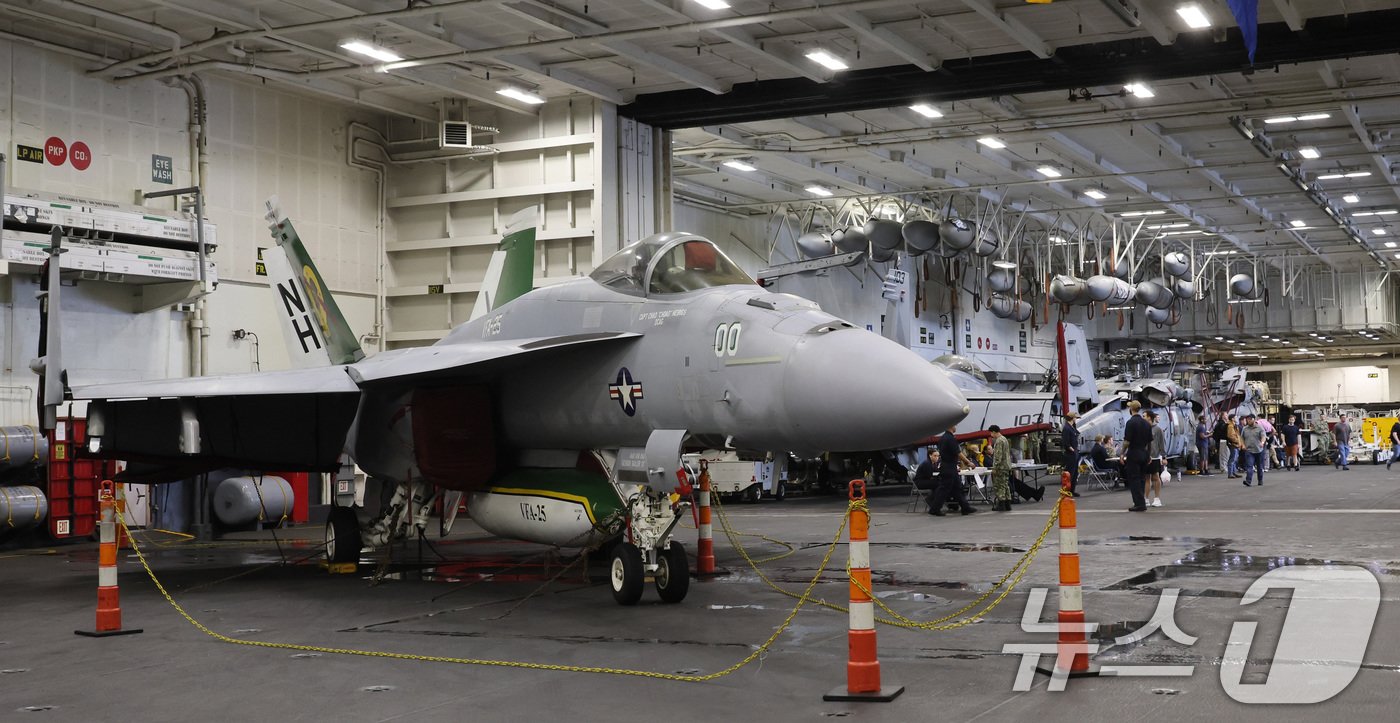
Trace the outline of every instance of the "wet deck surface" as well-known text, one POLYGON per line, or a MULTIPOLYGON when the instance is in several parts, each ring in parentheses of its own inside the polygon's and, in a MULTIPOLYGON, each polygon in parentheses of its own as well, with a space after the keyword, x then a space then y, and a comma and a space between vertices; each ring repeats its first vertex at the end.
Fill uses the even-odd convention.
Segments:
MULTIPOLYGON (((1042 675, 1028 692, 1012 691, 1020 657, 1003 653, 1003 644, 1050 642, 1047 636, 1020 630, 1029 589, 1050 587, 1045 620, 1055 611, 1058 541, 1054 531, 1014 592, 982 621, 951 631, 924 631, 878 626, 883 679, 908 688, 894 703, 824 703, 821 695, 845 682, 847 616, 809 604, 761 659, 728 676, 706 683, 373 657, 229 644, 203 634, 164 602, 129 551, 120 556, 124 621, 142 635, 96 640, 72 635, 93 623, 96 545, 0 551, 0 720, 219 720, 270 717, 282 720, 823 720, 937 720, 1316 719, 1394 720, 1400 693, 1400 474, 1360 464, 1347 473, 1321 467, 1269 474, 1264 488, 1244 488, 1236 479, 1189 477, 1166 487, 1165 508, 1130 515, 1126 493, 1091 491, 1080 499, 1079 522, 1088 620, 1104 623, 1103 639, 1131 631, 1153 615, 1161 589, 1180 589, 1176 621, 1199 641, 1187 647, 1160 635, 1103 651, 1102 664, 1196 666, 1193 676, 1073 679, 1065 692, 1048 692, 1042 675), (1363 566, 1378 578, 1383 599, 1361 670, 1346 690, 1319 706, 1252 706, 1234 702, 1221 687, 1221 668, 1233 621, 1255 620, 1259 627, 1244 680, 1262 682, 1290 602, 1286 591, 1242 607, 1242 594, 1256 578, 1274 568, 1300 565, 1363 566)), ((221 634, 248 640, 446 657, 703 674, 724 669, 746 656, 785 620, 795 601, 768 588, 716 528, 718 562, 729 574, 693 584, 684 604, 663 606, 650 589, 636 609, 615 606, 598 567, 589 572, 538 546, 495 540, 468 523, 447 540, 401 547, 386 567, 370 552, 357 575, 331 576, 315 566, 319 528, 265 533, 205 545, 142 534, 155 573, 193 618, 221 634)), ((1033 544, 1050 510, 1050 502, 1020 504, 1011 512, 940 518, 905 512, 907 487, 873 490, 872 554, 876 592, 885 603, 914 621, 942 618, 985 593, 1033 544)), ((735 528, 790 543, 794 554, 759 566, 774 583, 797 593, 813 578, 840 521, 845 502, 831 497, 790 497, 787 501, 725 507, 735 528)), ((814 594, 837 604, 846 599, 842 545, 814 594)), ((776 556, 787 549, 757 537, 739 537, 755 558, 776 556)), ((1346 619, 1319 619, 1319 625, 1346 626, 1346 619)), ((1304 660, 1318 671, 1337 661, 1304 660)), ((694 530, 681 536, 693 553, 694 530)))

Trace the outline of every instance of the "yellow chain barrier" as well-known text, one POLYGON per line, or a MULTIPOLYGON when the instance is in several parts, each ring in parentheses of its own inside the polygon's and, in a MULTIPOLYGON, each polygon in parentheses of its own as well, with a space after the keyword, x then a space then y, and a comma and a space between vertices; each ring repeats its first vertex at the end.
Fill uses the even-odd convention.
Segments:
POLYGON ((586 666, 575 666, 515 661, 437 656, 316 646, 238 639, 217 632, 200 623, 176 602, 157 577, 127 527, 123 516, 118 512, 117 521, 127 532, 133 550, 148 576, 166 601, 188 622, 197 629, 220 642, 265 648, 427 662, 434 662, 557 671, 632 676, 683 682, 706 682, 732 674, 765 654, 808 602, 814 602, 809 596, 824 573, 845 531, 852 510, 864 505, 864 501, 851 503, 815 575, 801 594, 784 593, 797 598, 798 602, 769 638, 743 659, 719 671, 704 675, 688 675, 639 670, 586 666))
MULTIPOLYGON (((922 622, 909 619, 890 608, 859 581, 850 576, 849 559, 847 565, 847 577, 879 607, 893 618, 875 617, 876 621, 883 624, 909 629, 932 630, 951 630, 974 623, 996 608, 1019 584, 1058 519, 1062 500, 1070 494, 1062 487, 1059 496, 1044 527, 1036 540, 1011 569, 984 593, 960 609, 936 620, 922 622), (1011 581, 992 602, 983 609, 964 619, 948 623, 974 609, 1009 581, 1011 581)), ((723 530, 734 547, 766 585, 775 591, 789 597, 799 597, 775 583, 757 566, 762 562, 753 560, 736 536, 743 534, 734 531, 720 502, 716 499, 715 506, 723 530)), ((849 612, 848 607, 818 599, 810 601, 820 606, 845 613, 849 612)), ((866 499, 851 502, 848 510, 868 509, 866 499)), ((804 599, 810 592, 810 586, 803 594, 804 599)))

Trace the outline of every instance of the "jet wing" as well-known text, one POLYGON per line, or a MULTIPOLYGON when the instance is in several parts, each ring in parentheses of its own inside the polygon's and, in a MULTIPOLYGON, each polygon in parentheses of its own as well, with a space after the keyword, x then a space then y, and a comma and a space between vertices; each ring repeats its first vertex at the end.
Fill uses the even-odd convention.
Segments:
POLYGON ((350 367, 347 372, 360 386, 383 382, 398 382, 485 374, 505 364, 519 362, 519 357, 584 345, 638 338, 641 334, 629 332, 601 332, 558 336, 452 344, 382 353, 350 367))
POLYGON ((335 470, 359 402, 360 390, 341 365, 298 370, 164 380, 123 382, 74 387, 72 399, 89 401, 89 435, 98 438, 96 456, 122 459, 171 472, 142 475, 138 481, 160 481, 190 474, 226 466, 283 471, 320 471, 335 470))

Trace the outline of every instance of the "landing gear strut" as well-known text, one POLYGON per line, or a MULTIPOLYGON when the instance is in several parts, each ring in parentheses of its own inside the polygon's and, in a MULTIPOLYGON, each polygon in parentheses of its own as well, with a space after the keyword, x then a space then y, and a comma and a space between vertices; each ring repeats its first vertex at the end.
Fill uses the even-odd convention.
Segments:
POLYGON ((672 504, 670 496, 642 486, 628 488, 630 542, 621 542, 615 546, 610 557, 608 578, 615 600, 621 605, 634 605, 640 600, 647 576, 652 576, 662 602, 679 603, 688 593, 690 572, 688 559, 683 544, 671 539, 671 533, 679 521, 687 503, 672 504))

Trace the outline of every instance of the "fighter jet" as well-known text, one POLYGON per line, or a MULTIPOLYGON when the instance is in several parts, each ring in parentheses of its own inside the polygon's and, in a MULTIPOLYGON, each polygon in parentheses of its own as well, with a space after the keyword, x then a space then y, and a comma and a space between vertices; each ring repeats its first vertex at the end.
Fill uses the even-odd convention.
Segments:
MULTIPOLYGON (((964 418, 967 400, 946 377, 913 352, 824 312, 809 300, 765 291, 706 238, 683 232, 660 233, 625 246, 585 277, 530 291, 535 230, 507 228, 494 298, 487 291, 482 315, 457 327, 434 346, 388 351, 363 358, 309 262, 277 291, 287 318, 295 321, 297 348, 340 350, 323 366, 275 372, 68 387, 56 345, 60 321, 58 263, 50 262, 45 319, 54 343, 34 365, 49 385, 39 396, 50 408, 64 398, 87 401, 90 454, 140 463, 151 479, 174 479, 225 466, 272 470, 336 471, 344 453, 372 479, 363 509, 346 505, 355 490, 339 487, 327 527, 327 555, 334 561, 357 560, 364 541, 379 545, 420 529, 439 491, 465 493, 470 518, 494 534, 561 547, 591 547, 622 534, 624 541, 614 545, 608 574, 618 603, 636 604, 649 574, 664 602, 679 602, 689 587, 687 555, 672 533, 685 508, 673 498, 683 450, 708 448, 809 453, 894 448, 922 440, 964 418)), ((293 233, 285 218, 270 218, 274 237, 293 233)), ((56 233, 50 256, 61 251, 56 233)))

